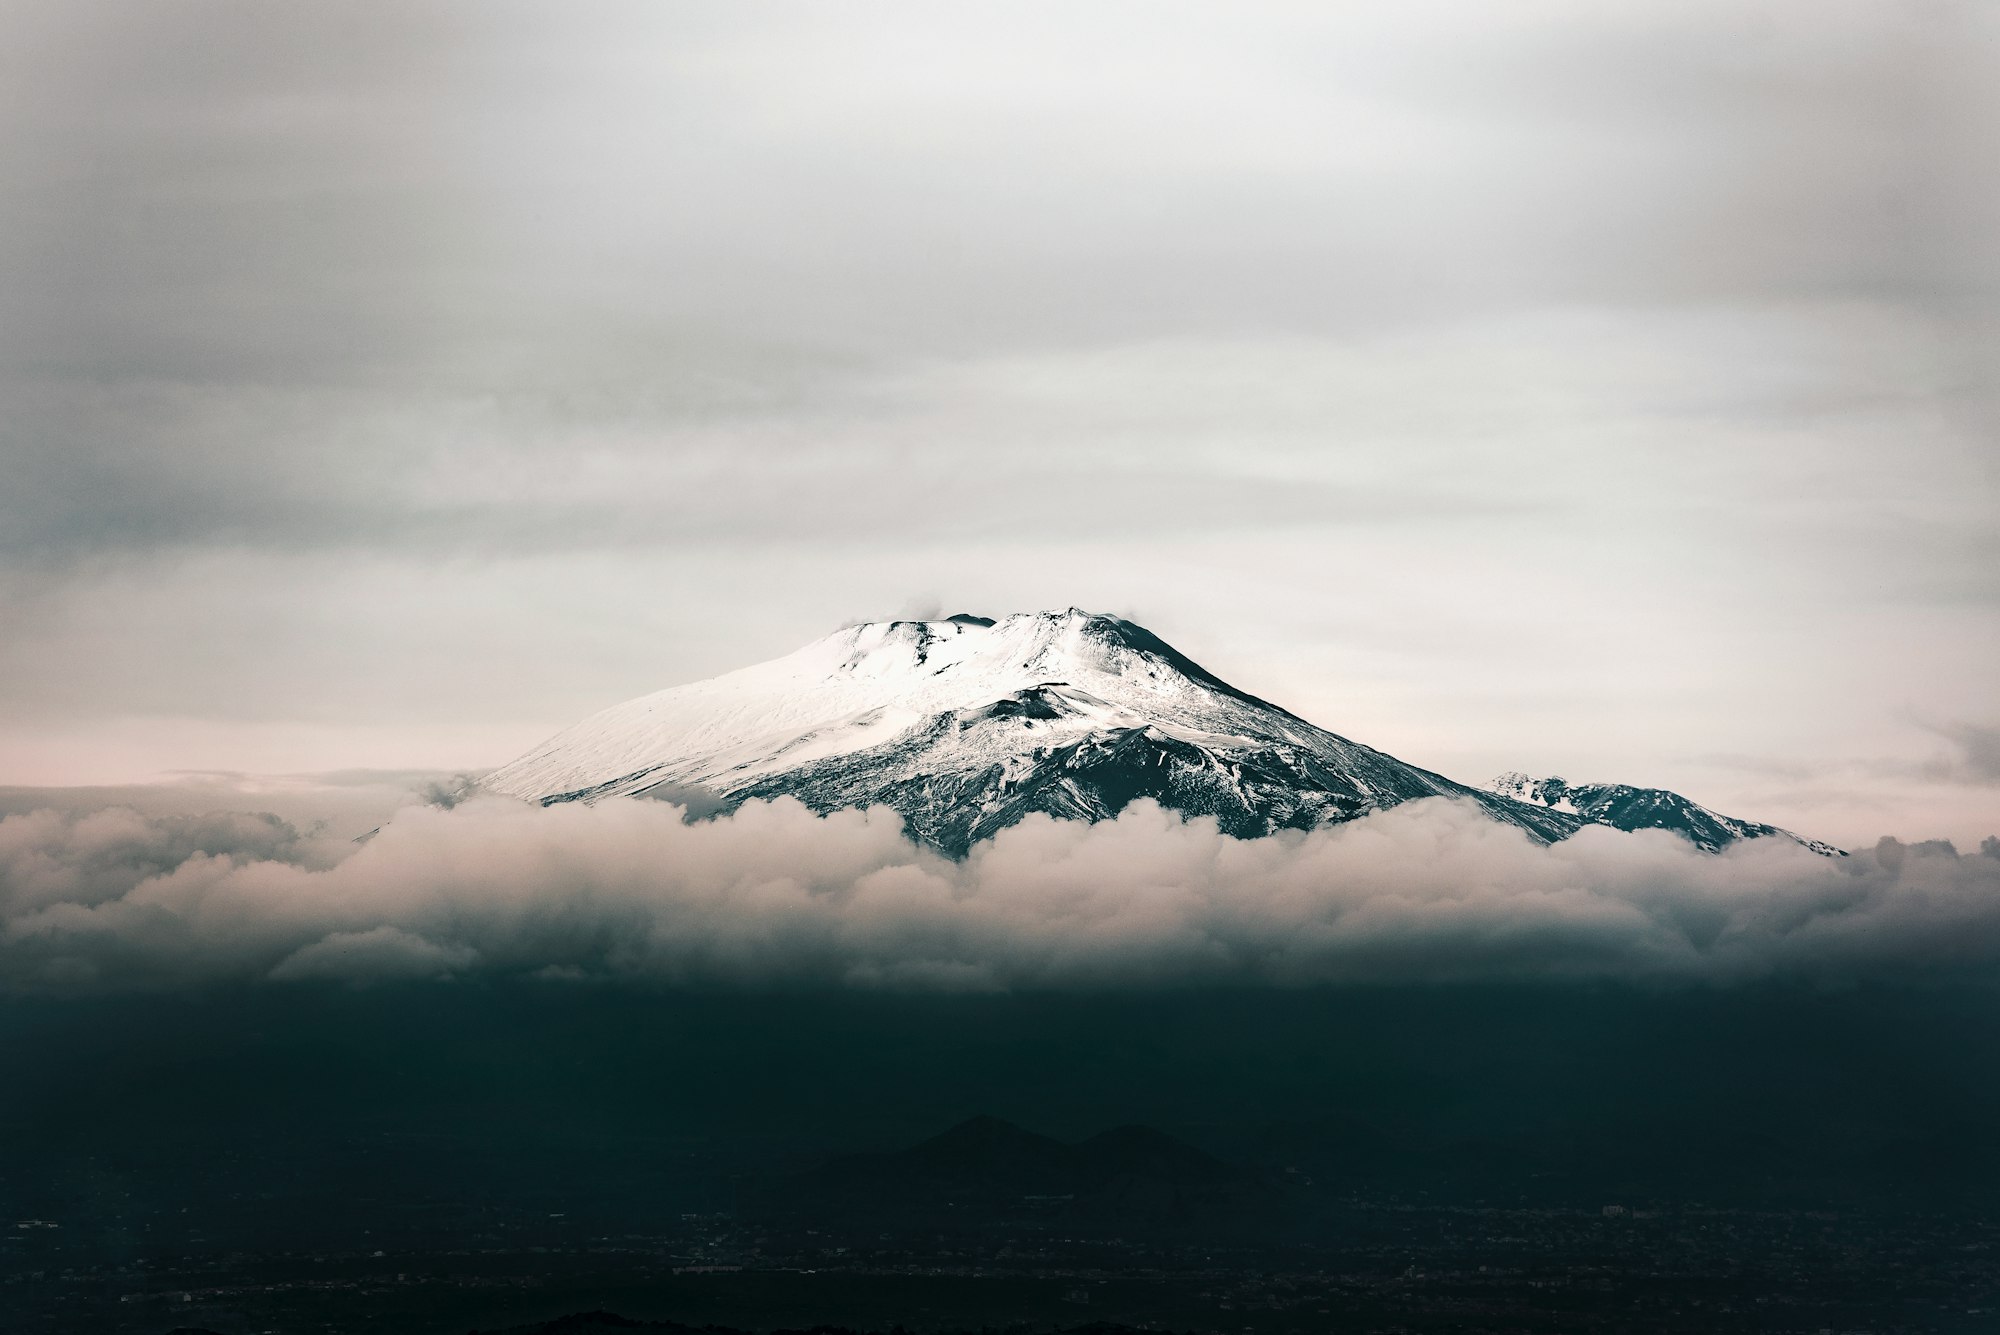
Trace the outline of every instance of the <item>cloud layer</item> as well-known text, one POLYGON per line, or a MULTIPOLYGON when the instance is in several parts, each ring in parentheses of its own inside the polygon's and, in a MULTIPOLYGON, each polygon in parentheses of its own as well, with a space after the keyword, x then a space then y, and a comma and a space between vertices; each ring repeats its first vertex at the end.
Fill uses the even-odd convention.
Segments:
POLYGON ((237 982, 372 981, 527 975, 559 986, 608 977, 676 985, 974 990, 1363 981, 1610 978, 1727 982, 1777 976, 1835 979, 2000 964, 2000 839, 1964 855, 1947 844, 1882 843, 1849 859, 1827 860, 1771 839, 1704 856, 1671 835, 1593 829, 1546 849, 1460 803, 1412 803, 1342 827, 1241 842, 1144 801, 1096 826, 1031 817, 954 864, 910 844, 886 809, 817 816, 789 799, 691 823, 672 803, 625 801, 547 809, 483 797, 452 808, 410 807, 364 845, 306 837, 272 816, 148 817, 129 810, 24 813, 0 819, 0 985, 11 991, 237 982))

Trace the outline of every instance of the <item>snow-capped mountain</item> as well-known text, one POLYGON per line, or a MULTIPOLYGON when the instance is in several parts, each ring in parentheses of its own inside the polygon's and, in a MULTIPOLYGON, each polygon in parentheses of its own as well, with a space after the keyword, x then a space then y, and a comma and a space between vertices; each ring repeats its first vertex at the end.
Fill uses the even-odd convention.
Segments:
POLYGON ((780 659, 640 697, 595 714, 485 778, 486 790, 548 803, 614 796, 707 794, 726 807, 752 798, 795 797, 816 810, 884 804, 900 812, 912 837, 954 856, 1033 811, 1083 820, 1105 819, 1142 795, 1184 814, 1215 816, 1227 833, 1246 837, 1345 821, 1416 798, 1443 796, 1469 800, 1542 841, 1562 840, 1593 818, 1579 811, 1461 784, 1327 731, 1225 683, 1132 621, 1071 609, 1059 612, 869 623, 848 627, 780 659))
POLYGON ((1707 851, 1716 852, 1742 838, 1786 837, 1822 855, 1845 856, 1845 851, 1774 826, 1722 815, 1669 790, 1614 784, 1572 784, 1559 776, 1535 778, 1520 772, 1508 772, 1491 781, 1490 790, 1507 798, 1628 831, 1657 828, 1676 832, 1707 851))

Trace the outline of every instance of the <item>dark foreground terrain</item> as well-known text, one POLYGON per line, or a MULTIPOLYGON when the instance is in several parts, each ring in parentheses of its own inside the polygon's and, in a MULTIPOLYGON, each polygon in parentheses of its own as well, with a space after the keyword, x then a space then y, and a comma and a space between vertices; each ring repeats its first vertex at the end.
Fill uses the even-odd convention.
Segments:
POLYGON ((14 1281, 12 1330, 161 1332, 188 1325, 218 1332, 597 1332, 629 1327, 557 1316, 610 1309, 626 1320, 755 1331, 834 1325, 852 1330, 1047 1331, 1078 1327, 1227 1332, 1357 1331, 1636 1332, 1990 1331, 2000 1327, 1995 1227, 1972 1219, 1857 1220, 1834 1215, 1692 1208, 1607 1218, 1598 1210, 1469 1208, 1356 1203, 1344 1217, 1342 1241, 1280 1248, 1157 1246, 1122 1238, 1084 1239, 999 1230, 983 1238, 841 1240, 845 1235, 775 1237, 726 1219, 698 1219, 651 1237, 602 1237, 527 1246, 489 1240, 455 1250, 165 1256, 123 1267, 53 1266, 14 1281))
POLYGON ((12 1332, 409 1332, 633 1330, 619 1321, 737 1329, 959 1330, 1852 1332, 2000 1331, 2000 998, 1981 982, 1891 988, 1653 992, 1630 988, 1328 990, 1065 997, 726 996, 472 985, 8 1003, 0 1013, 8 1079, 0 1089, 0 1328, 12 1332))

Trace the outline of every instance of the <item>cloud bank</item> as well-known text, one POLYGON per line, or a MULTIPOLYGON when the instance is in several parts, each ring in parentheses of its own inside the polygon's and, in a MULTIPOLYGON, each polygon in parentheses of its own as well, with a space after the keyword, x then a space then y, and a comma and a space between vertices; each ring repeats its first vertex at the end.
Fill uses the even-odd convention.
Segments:
POLYGON ((693 822, 673 803, 624 801, 547 808, 482 797, 451 808, 411 807, 363 845, 304 836, 272 816, 149 817, 130 810, 25 813, 0 819, 0 985, 12 991, 147 987, 253 980, 366 982, 515 975, 560 985, 609 978, 688 986, 1015 990, 1177 985, 1601 978, 1727 982, 1776 976, 1839 979, 2000 964, 2000 839, 1975 852, 1891 841, 1837 862, 1770 839, 1703 856, 1670 834, 1589 829, 1557 847, 1541 847, 1461 803, 1414 802, 1342 827, 1243 841, 1144 801, 1096 826, 1031 817, 954 863, 912 845, 886 809, 816 815, 788 798, 693 822))

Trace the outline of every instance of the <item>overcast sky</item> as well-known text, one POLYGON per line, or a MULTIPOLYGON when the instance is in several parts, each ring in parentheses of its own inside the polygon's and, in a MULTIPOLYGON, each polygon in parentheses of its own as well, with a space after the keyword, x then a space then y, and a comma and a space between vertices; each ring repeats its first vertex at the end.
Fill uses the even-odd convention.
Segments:
POLYGON ((0 785, 123 784, 185 769, 269 774, 490 767, 605 703, 780 654, 853 618, 1076 605, 1134 616, 1231 681, 1354 738, 1471 782, 1506 768, 1672 786, 1716 807, 1844 842, 1947 835, 1967 846, 2000 827, 2000 11, 1975 3, 1046 4, 0 4, 0 785))

